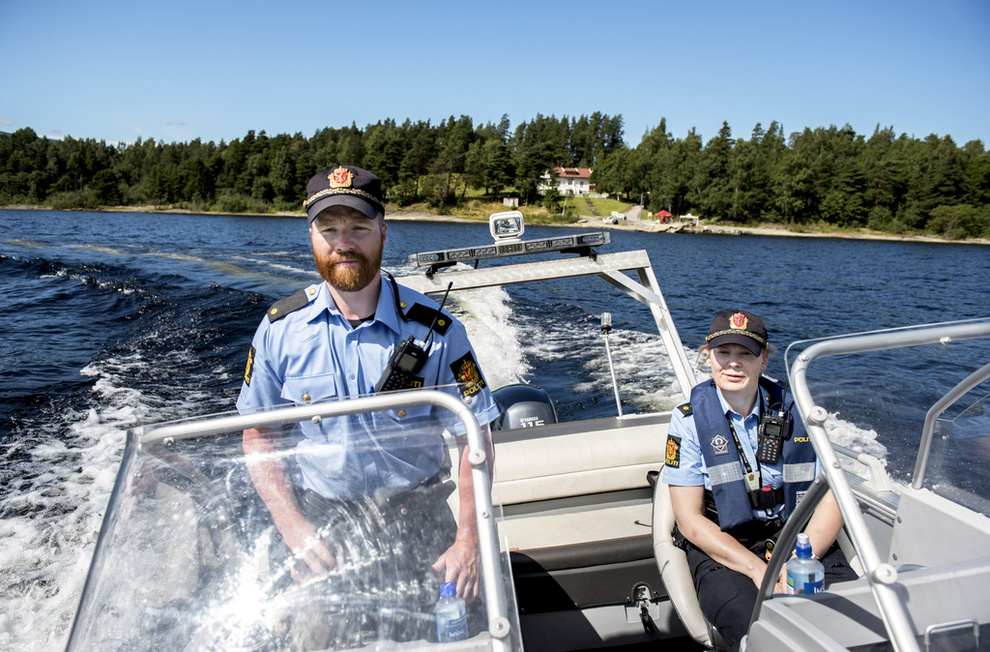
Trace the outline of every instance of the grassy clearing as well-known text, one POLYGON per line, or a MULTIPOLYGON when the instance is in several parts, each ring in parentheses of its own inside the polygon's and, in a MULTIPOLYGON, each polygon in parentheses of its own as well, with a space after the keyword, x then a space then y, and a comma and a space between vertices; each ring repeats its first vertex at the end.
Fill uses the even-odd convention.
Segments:
MULTIPOLYGON (((609 215, 613 211, 623 213, 634 205, 630 203, 612 199, 607 199, 589 198, 601 216, 609 215)), ((578 202, 578 212, 584 214, 588 211, 587 200, 582 197, 575 197, 576 202, 578 202)))
MULTIPOLYGON (((510 208, 501 203, 482 198, 468 199, 459 203, 455 206, 445 208, 441 214, 464 219, 470 219, 487 222, 491 214, 511 210, 518 210, 523 213, 526 223, 533 224, 568 224, 578 222, 578 217, 565 217, 559 214, 551 214, 542 207, 534 206, 524 206, 517 209, 510 208)), ((430 207, 424 202, 403 207, 400 211, 425 212, 438 214, 437 210, 430 207)))

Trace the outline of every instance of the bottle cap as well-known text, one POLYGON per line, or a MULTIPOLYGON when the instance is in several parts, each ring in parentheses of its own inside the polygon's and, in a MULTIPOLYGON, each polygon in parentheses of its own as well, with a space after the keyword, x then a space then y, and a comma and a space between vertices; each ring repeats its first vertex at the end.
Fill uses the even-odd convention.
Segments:
POLYGON ((805 533, 801 533, 797 535, 795 551, 796 556, 800 558, 812 558, 812 548, 809 536, 805 533))
POLYGON ((452 582, 444 582, 441 586, 440 594, 441 598, 451 598, 456 596, 456 583, 452 582))

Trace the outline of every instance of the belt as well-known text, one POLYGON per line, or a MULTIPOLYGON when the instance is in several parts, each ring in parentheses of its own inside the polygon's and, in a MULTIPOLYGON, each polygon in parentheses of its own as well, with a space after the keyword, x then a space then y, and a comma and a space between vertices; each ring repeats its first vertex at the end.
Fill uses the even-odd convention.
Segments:
POLYGON ((783 488, 773 489, 769 487, 763 487, 762 489, 749 492, 750 502, 754 509, 772 510, 785 503, 785 493, 783 488))
POLYGON ((751 521, 731 529, 727 532, 741 542, 744 546, 749 547, 751 543, 760 542, 770 539, 776 539, 784 523, 778 517, 767 521, 751 521))
MULTIPOLYGON (((411 487, 402 490, 397 493, 388 495, 383 495, 379 493, 373 494, 372 498, 379 508, 394 507, 406 503, 414 496, 422 495, 422 490, 437 487, 442 484, 443 476, 443 469, 431 477, 411 487)), ((406 510, 402 509, 402 515, 405 515, 406 510)))
POLYGON ((333 498, 327 497, 311 489, 304 490, 299 502, 304 508, 304 514, 308 511, 306 507, 312 508, 318 512, 327 512, 334 511, 338 506, 363 504, 367 506, 373 505, 382 511, 397 512, 404 516, 410 511, 410 504, 422 497, 432 495, 435 488, 448 488, 447 492, 443 497, 444 501, 453 490, 453 483, 443 483, 444 469, 414 486, 401 490, 395 494, 386 495, 380 492, 371 493, 363 496, 344 498, 333 498))

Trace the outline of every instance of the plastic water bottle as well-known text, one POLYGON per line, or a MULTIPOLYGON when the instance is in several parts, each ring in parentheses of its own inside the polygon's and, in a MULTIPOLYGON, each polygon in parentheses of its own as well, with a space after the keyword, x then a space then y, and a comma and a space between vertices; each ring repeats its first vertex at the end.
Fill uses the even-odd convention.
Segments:
POLYGON ((797 541, 795 549, 796 557, 788 561, 786 565, 787 573, 787 594, 809 594, 823 591, 824 571, 823 563, 812 557, 812 549, 808 535, 804 532, 797 535, 797 541))
POLYGON ((456 596, 456 584, 452 582, 446 582, 441 585, 440 598, 435 605, 438 639, 442 643, 466 640, 468 636, 466 608, 464 600, 456 596))

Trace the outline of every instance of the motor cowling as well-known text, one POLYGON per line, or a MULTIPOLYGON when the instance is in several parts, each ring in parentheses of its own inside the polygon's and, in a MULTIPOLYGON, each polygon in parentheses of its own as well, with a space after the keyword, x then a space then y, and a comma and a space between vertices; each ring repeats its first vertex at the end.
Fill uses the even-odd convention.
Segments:
POLYGON ((524 384, 514 384, 499 388, 493 392, 493 397, 500 410, 499 416, 492 424, 493 430, 505 430, 540 426, 557 423, 557 417, 555 409, 548 393, 541 387, 524 384))

